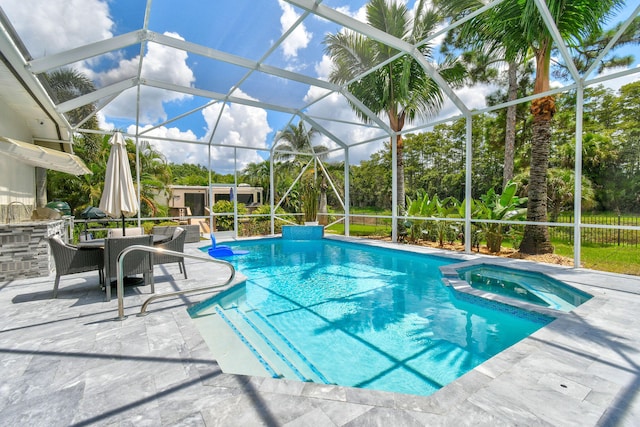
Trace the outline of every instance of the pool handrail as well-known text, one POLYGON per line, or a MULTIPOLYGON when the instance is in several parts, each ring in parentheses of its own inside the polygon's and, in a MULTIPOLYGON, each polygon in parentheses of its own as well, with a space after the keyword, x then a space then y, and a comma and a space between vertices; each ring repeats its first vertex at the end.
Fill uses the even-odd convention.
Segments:
POLYGON ((118 316, 115 320, 124 320, 127 316, 124 315, 124 257, 129 253, 135 251, 142 251, 154 253, 161 253, 174 256, 205 261, 223 265, 229 268, 231 272, 230 277, 224 283, 202 287, 182 290, 178 291, 154 295, 144 301, 138 316, 144 316, 148 314, 146 311, 148 304, 157 299, 170 297, 183 294, 208 290, 227 286, 231 284, 235 278, 236 271, 233 265, 226 261, 207 257, 188 254, 169 250, 161 248, 142 245, 133 245, 126 248, 118 255, 116 268, 117 278, 118 316))

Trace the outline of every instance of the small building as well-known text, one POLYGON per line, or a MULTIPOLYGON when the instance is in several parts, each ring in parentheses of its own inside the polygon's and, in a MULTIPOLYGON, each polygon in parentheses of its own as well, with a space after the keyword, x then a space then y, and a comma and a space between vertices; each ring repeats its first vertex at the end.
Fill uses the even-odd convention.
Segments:
POLYGON ((235 193, 238 203, 244 203, 250 211, 263 204, 263 187, 254 187, 247 184, 240 184, 236 187, 228 184, 211 184, 211 202, 209 194, 209 187, 205 186, 172 185, 168 187, 170 195, 164 200, 161 199, 158 201, 170 207, 170 216, 206 216, 205 208, 213 205, 217 202, 223 200, 230 201, 235 193))

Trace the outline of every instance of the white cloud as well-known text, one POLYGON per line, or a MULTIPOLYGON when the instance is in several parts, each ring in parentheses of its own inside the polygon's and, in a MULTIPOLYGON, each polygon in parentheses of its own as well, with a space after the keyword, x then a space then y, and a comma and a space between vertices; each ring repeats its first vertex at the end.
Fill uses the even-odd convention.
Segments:
MULTIPOLYGON (((195 81, 194 73, 187 64, 187 52, 154 43, 148 43, 148 48, 143 61, 142 78, 161 80, 165 82, 181 86, 190 87, 195 81)), ((167 115, 164 108, 164 103, 184 101, 192 96, 181 93, 143 86, 140 95, 140 108, 141 114, 140 121, 142 125, 159 122, 166 119, 167 115)), ((123 59, 119 61, 118 66, 105 72, 93 73, 87 72, 101 87, 136 76, 140 57, 136 57, 129 59, 123 59)), ((122 93, 104 109, 105 115, 115 117, 136 118, 136 105, 137 89, 133 88, 122 93)), ((174 33, 166 33, 164 34, 182 40, 180 36, 174 33)))
MULTIPOLYGON (((640 80, 640 65, 636 65, 636 73, 628 74, 624 76, 601 82, 601 84, 607 88, 617 91, 623 86, 630 83, 640 80)), ((605 70, 599 75, 593 78, 618 73, 627 69, 615 68, 617 69, 609 69, 605 70)))
POLYGON ((110 38, 114 24, 109 15, 109 10, 107 2, 98 0, 70 0, 63 2, 47 0, 2 0, 2 7, 33 57, 37 58, 46 55, 52 54, 93 42, 110 38))
MULTIPOLYGON (((267 137, 272 130, 267 121, 267 112, 262 109, 237 104, 225 106, 212 141, 211 158, 211 167, 215 172, 224 174, 233 173, 234 167, 234 148, 220 147, 215 144, 224 144, 238 147, 236 164, 239 171, 251 163, 258 163, 264 160, 255 149, 239 149, 244 146, 263 148, 268 153, 267 137)), ((179 164, 184 163, 198 164, 208 166, 208 142, 219 115, 222 105, 218 103, 204 109, 202 113, 207 129, 207 134, 199 139, 191 130, 183 131, 175 127, 160 127, 142 135, 140 139, 146 139, 171 162, 179 164), (154 139, 154 137, 168 139, 168 141, 154 139), (199 143, 189 143, 184 141, 194 141, 199 143)), ((135 125, 130 125, 126 132, 134 135, 136 131, 135 125)), ((235 96, 249 99, 253 99, 240 91, 235 96)), ((152 126, 148 125, 140 129, 141 133, 152 126)), ((105 128, 112 129, 113 125, 105 128)))
MULTIPOLYGON (((283 42, 281 45, 285 58, 290 59, 298 57, 298 50, 303 49, 307 47, 312 38, 312 34, 306 30, 306 26, 301 22, 283 42)), ((291 5, 281 0, 277 0, 283 12, 280 19, 282 33, 286 32, 296 21, 301 16, 297 14, 291 5)))
MULTIPOLYGON (((310 107, 307 112, 311 116, 318 118, 325 118, 329 120, 316 119, 339 140, 349 144, 371 139, 383 134, 380 129, 364 126, 362 122, 356 115, 344 97, 339 94, 334 93, 310 107), (355 125, 349 125, 342 122, 351 122, 355 125)), ((350 163, 357 164, 368 158, 382 147, 381 143, 367 143, 350 150, 350 163)), ((307 103, 312 99, 317 99, 321 95, 327 93, 324 89, 312 87, 304 98, 307 103)), ((313 142, 331 148, 335 148, 336 144, 328 138, 323 137, 313 142)), ((342 160, 343 155, 341 151, 329 156, 329 160, 342 160)))
MULTIPOLYGON (((110 17, 108 2, 97 0, 70 0, 63 2, 53 2, 49 0, 3 0, 2 7, 30 52, 35 57, 56 53, 90 43, 112 37, 112 31, 115 24, 110 17)), ((147 44, 143 65, 142 77, 152 79, 159 79, 175 84, 190 87, 195 81, 194 73, 187 64, 187 53, 151 42, 147 44)), ((100 61, 99 57, 73 66, 86 75, 101 87, 136 76, 140 59, 139 55, 129 59, 117 58, 120 53, 116 52, 106 55, 117 60, 115 67, 105 71, 96 71, 91 67, 100 61)), ((142 114, 140 118, 142 124, 156 123, 168 118, 163 104, 169 102, 177 102, 190 98, 189 95, 148 87, 142 87, 140 110, 142 114)), ((136 119, 136 89, 131 89, 122 93, 104 109, 98 118, 107 125, 104 117, 136 119)), ((165 35, 181 39, 179 35, 167 32, 165 35)))
POLYGON ((330 73, 333 67, 333 63, 330 56, 326 55, 323 55, 321 61, 315 64, 315 70, 319 79, 323 80, 328 81, 330 73))
MULTIPOLYGON (((473 86, 465 86, 454 91, 463 104, 470 110, 479 109, 486 107, 486 97, 497 90, 497 86, 490 84, 477 84, 473 86)), ((461 113, 457 106, 452 101, 447 98, 441 110, 438 115, 439 119, 445 118, 457 115, 461 113)))
MULTIPOLYGON (((197 137, 191 130, 183 131, 174 127, 169 128, 165 127, 160 127, 150 131, 145 134, 140 136, 140 140, 148 140, 153 147, 163 154, 169 162, 178 163, 189 163, 206 165, 206 150, 203 158, 202 152, 205 147, 195 144, 183 142, 184 141, 198 141, 197 137), (173 141, 156 140, 152 137, 165 138, 173 141)), ((127 129, 127 133, 132 134, 136 134, 136 125, 130 125, 127 129)), ((140 129, 141 133, 152 126, 148 125, 140 129)))
POLYGON ((366 15, 366 8, 367 4, 365 4, 355 11, 351 11, 350 6, 346 6, 336 7, 336 11, 351 17, 359 21, 363 22, 367 22, 366 15))
MULTIPOLYGON (((267 137, 272 130, 269 125, 267 118, 267 112, 263 109, 237 104, 225 105, 213 138, 213 144, 222 144, 240 147, 245 146, 261 148, 268 152, 267 137)), ((234 167, 234 153, 232 148, 213 147, 212 152, 212 159, 215 171, 223 173, 232 172, 234 167)), ((252 149, 237 149, 237 167, 239 171, 250 163, 257 163, 263 161, 257 151, 252 149)), ((209 129, 205 141, 209 138, 219 116, 222 105, 218 103, 204 109, 202 113, 209 129)), ((250 99, 252 98, 238 90, 234 95, 250 99)))

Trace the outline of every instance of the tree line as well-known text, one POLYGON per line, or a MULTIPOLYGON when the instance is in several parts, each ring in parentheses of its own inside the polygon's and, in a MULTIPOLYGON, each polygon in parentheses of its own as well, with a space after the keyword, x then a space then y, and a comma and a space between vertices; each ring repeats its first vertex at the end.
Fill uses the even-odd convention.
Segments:
MULTIPOLYGON (((640 212, 640 113, 640 82, 634 82, 621 87, 617 92, 599 85, 585 90, 583 130, 582 201, 584 209, 595 211, 640 212)), ((437 125, 431 131, 407 135, 404 139, 405 182, 408 196, 412 198, 421 190, 431 195, 450 196, 463 200, 465 193, 465 120, 459 120, 452 123, 437 125)), ((552 123, 552 132, 547 179, 550 220, 564 211, 573 209, 575 150, 575 90, 555 97, 560 110, 552 123)), ((503 186, 504 140, 506 108, 495 112, 474 116, 472 131, 472 197, 477 198, 491 189, 500 192, 503 186)), ((351 203, 357 207, 376 206, 391 209, 391 154, 387 146, 359 165, 351 167, 351 203)), ((530 166, 531 116, 523 113, 528 105, 521 105, 516 126, 514 181, 519 183, 519 196, 527 196, 528 170, 530 166)))

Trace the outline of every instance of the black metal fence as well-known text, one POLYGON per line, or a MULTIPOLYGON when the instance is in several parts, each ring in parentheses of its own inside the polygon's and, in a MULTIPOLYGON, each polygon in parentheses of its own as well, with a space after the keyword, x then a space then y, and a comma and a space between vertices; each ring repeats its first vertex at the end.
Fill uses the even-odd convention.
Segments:
MULTIPOLYGON (((637 247, 640 243, 640 230, 629 230, 618 228, 604 228, 588 227, 589 224, 597 225, 618 226, 640 226, 640 217, 616 215, 607 216, 601 215, 582 215, 582 221, 583 227, 581 231, 581 242, 600 245, 631 246, 637 247)), ((573 244, 574 236, 572 227, 567 227, 555 226, 549 228, 550 235, 551 239, 560 239, 573 244)), ((558 218, 557 222, 562 223, 572 223, 574 219, 573 215, 563 215, 558 218)))

